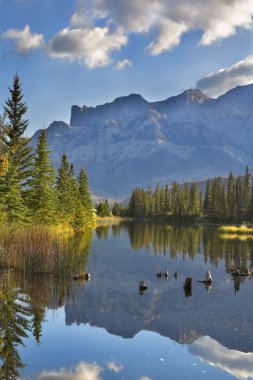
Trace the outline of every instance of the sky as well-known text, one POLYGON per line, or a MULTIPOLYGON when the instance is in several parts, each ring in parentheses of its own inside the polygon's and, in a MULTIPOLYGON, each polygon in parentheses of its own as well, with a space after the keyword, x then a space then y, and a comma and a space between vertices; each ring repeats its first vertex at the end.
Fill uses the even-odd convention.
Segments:
POLYGON ((29 123, 28 135, 32 135, 36 130, 45 127, 55 120, 61 120, 69 123, 72 104, 94 106, 112 101, 117 97, 139 92, 148 101, 162 100, 180 93, 189 88, 199 88, 206 94, 212 97, 217 97, 238 85, 253 83, 253 0, 55 0, 0 0, 0 102, 1 108, 9 96, 9 90, 15 73, 19 74, 25 99, 29 107, 28 113, 29 123))

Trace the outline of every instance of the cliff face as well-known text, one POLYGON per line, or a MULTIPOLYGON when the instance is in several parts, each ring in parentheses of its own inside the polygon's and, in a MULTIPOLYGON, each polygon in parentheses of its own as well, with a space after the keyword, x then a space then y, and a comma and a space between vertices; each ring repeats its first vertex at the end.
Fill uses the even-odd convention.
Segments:
MULTIPOLYGON (((92 190, 95 195, 122 198, 127 197, 134 187, 168 183, 174 180, 197 180, 218 175, 226 175, 231 171, 235 173, 242 173, 246 165, 253 166, 253 85, 249 85, 235 88, 217 99, 212 99, 206 96, 199 90, 188 90, 179 95, 162 101, 149 103, 141 95, 135 94, 115 99, 113 102, 95 107, 84 107, 72 106, 70 125, 60 122, 53 122, 47 130, 49 145, 49 149, 53 151, 53 158, 57 167, 60 162, 60 158, 63 152, 68 152, 70 160, 78 171, 82 165, 86 168, 92 190)), ((33 137, 34 144, 38 136, 39 130, 33 137)))

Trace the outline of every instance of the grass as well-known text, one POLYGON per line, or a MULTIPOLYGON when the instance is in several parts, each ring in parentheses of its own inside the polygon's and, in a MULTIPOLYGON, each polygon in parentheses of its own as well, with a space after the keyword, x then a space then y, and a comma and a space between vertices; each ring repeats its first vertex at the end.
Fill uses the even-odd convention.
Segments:
POLYGON ((11 269, 31 275, 48 274, 52 274, 59 277, 72 276, 76 271, 83 270, 85 265, 90 246, 91 236, 91 230, 76 238, 72 237, 71 229, 66 226, 62 226, 56 229, 42 226, 32 226, 28 227, 12 226, 2 226, 0 229, 0 268, 5 269, 11 269))
POLYGON ((244 235, 253 235, 253 227, 251 227, 244 225, 240 225, 242 226, 222 226, 219 228, 219 232, 223 234, 244 235))
POLYGON ((253 235, 247 234, 241 234, 225 233, 226 234, 222 233, 221 232, 220 237, 221 239, 228 240, 237 240, 244 241, 253 240, 253 235))

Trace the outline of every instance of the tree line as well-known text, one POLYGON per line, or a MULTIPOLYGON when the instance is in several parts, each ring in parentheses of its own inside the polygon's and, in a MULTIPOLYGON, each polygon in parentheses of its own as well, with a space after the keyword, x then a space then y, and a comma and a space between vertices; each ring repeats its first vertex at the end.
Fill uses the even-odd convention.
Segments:
POLYGON ((38 139, 36 150, 31 147, 31 139, 25 136, 28 125, 25 115, 28 109, 27 105, 24 101, 19 77, 16 73, 13 80, 13 85, 10 89, 10 97, 6 102, 4 108, 4 114, 0 119, 0 221, 7 223, 27 224, 32 223, 47 225, 57 224, 67 222, 77 230, 81 230, 93 223, 93 209, 87 176, 83 167, 76 180, 73 164, 69 163, 67 155, 63 154, 60 168, 57 174, 50 160, 50 152, 47 148, 47 137, 44 129, 38 139))
POLYGON ((235 177, 231 172, 225 184, 221 177, 207 180, 205 194, 198 189, 197 183, 185 183, 181 186, 178 182, 174 182, 170 188, 169 185, 163 186, 157 185, 154 191, 149 186, 147 190, 140 188, 135 188, 132 193, 128 210, 129 216, 140 218, 147 217, 164 217, 187 221, 204 219, 207 221, 220 223, 221 222, 233 223, 252 222, 253 216, 253 202, 252 177, 247 166, 245 175, 235 177))

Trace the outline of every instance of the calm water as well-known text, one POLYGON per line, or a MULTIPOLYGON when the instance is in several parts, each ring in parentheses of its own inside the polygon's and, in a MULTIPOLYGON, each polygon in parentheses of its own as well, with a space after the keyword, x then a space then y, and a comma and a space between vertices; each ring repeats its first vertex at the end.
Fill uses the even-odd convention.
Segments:
POLYGON ((142 222, 100 227, 94 231, 90 250, 84 254, 86 269, 92 276, 90 282, 75 282, 71 280, 58 280, 51 278, 21 278, 15 273, 1 274, 0 299, 1 303, 0 328, 0 375, 0 379, 79 380, 111 380, 115 379, 136 380, 197 379, 253 379, 253 278, 233 279, 225 270, 234 265, 242 265, 250 268, 253 264, 253 240, 222 239, 214 228, 201 227, 181 227, 146 223, 142 222), (206 270, 211 270, 213 281, 212 288, 207 288, 196 280, 204 280, 206 270), (193 278, 192 292, 184 294, 183 283, 187 275, 193 278), (139 294, 138 282, 143 279, 149 287, 143 294, 139 294), (156 272, 169 270, 169 278, 157 278, 156 272))

